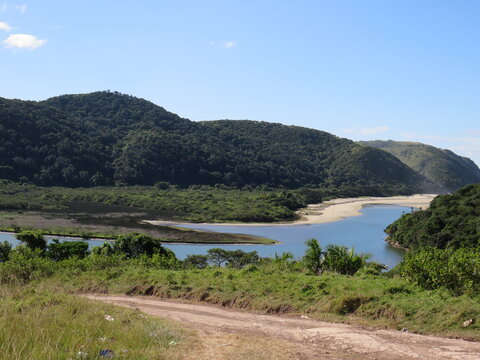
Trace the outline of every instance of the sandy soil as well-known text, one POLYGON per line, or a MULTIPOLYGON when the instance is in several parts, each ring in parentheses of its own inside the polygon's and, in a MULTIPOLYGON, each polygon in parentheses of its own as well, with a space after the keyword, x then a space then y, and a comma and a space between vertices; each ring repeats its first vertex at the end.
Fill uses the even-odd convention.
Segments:
POLYGON ((225 347, 232 347, 237 355, 253 344, 257 344, 258 355, 239 357, 246 359, 300 359, 304 360, 317 359, 369 359, 390 360, 411 359, 440 360, 444 359, 461 360, 480 360, 480 343, 461 340, 414 334, 390 330, 373 330, 349 325, 317 321, 306 318, 297 318, 256 314, 229 310, 212 306, 162 300, 149 297, 108 296, 86 295, 88 298, 113 304, 137 309, 148 314, 178 321, 185 327, 196 331, 203 346, 195 358, 200 359, 224 360, 230 358, 225 352, 225 347), (284 355, 277 357, 276 353, 284 355), (262 350, 264 355, 260 356, 262 350))
POLYGON ((373 205, 396 205, 420 208, 424 209, 428 207, 433 198, 437 196, 436 194, 416 194, 418 195, 407 196, 385 197, 375 197, 353 198, 336 199, 324 202, 320 204, 314 204, 310 205, 305 209, 300 210, 299 213, 303 218, 293 223, 295 224, 309 224, 331 222, 340 220, 348 217, 361 215, 361 210, 364 206, 373 205))
MULTIPOLYGON (((203 223, 203 225, 234 226, 286 226, 334 222, 348 217, 361 215, 361 210, 364 206, 373 205, 398 205, 426 209, 437 194, 416 194, 418 195, 406 196, 384 197, 371 197, 349 198, 336 199, 316 204, 312 204, 307 207, 296 212, 301 216, 301 219, 296 221, 281 223, 203 223)), ((180 225, 180 223, 164 221, 159 220, 157 221, 144 221, 153 225, 180 225)))

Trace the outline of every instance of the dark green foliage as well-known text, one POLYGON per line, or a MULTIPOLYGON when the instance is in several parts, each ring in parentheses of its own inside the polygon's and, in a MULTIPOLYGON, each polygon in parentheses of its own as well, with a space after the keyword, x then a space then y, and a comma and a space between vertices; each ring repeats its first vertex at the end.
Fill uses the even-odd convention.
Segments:
POLYGON ((472 295, 480 294, 480 248, 473 249, 461 248, 456 250, 450 249, 440 249, 432 247, 425 247, 413 252, 408 252, 403 261, 399 266, 399 270, 402 275, 407 277, 426 289, 435 289, 441 287, 445 287, 457 295, 465 294, 472 295))
POLYGON ((174 256, 173 252, 163 247, 160 241, 146 234, 142 234, 130 233, 132 234, 120 235, 118 236, 112 247, 114 252, 125 255, 127 259, 136 258, 142 255, 153 256, 151 255, 157 254, 164 256, 174 256))
POLYGON ((145 100, 112 92, 98 92, 93 94, 59 96, 40 103, 0 99, 0 178, 51 186, 143 185, 159 184, 164 189, 166 182, 184 187, 194 184, 215 185, 237 187, 264 185, 291 188, 306 186, 321 187, 349 195, 380 195, 418 192, 434 186, 393 156, 381 150, 365 147, 321 131, 286 125, 248 121, 221 121, 198 123, 183 119, 145 100))
POLYGON ((8 261, 11 249, 12 249, 12 247, 10 243, 6 241, 0 243, 0 262, 3 262, 8 261))
POLYGON ((463 247, 476 247, 480 246, 480 184, 476 184, 467 186, 452 194, 437 196, 432 202, 429 209, 415 212, 403 215, 400 219, 389 225, 385 231, 389 236, 388 241, 395 244, 412 249, 427 246, 456 249, 463 247))
POLYGON ((241 250, 236 250, 230 251, 219 248, 214 248, 207 251, 208 255, 191 255, 186 258, 183 265, 192 266, 199 268, 204 268, 208 266, 208 264, 218 267, 225 265, 232 268, 240 269, 248 265, 256 264, 260 261, 260 257, 256 251, 249 252, 245 252, 241 250))
POLYGON ((47 246, 47 256, 53 260, 58 261, 68 259, 74 257, 83 258, 88 255, 88 243, 83 241, 66 241, 60 242, 56 239, 47 246))
POLYGON ((19 233, 14 236, 20 241, 26 244, 29 248, 34 249, 38 249, 42 251, 44 251, 46 248, 47 243, 44 237, 42 232, 38 231, 23 231, 19 233))
POLYGON ((210 249, 207 251, 208 255, 208 261, 214 266, 220 267, 221 266, 228 261, 229 255, 229 251, 219 248, 212 248, 214 249, 210 249))
POLYGON ((207 267, 208 267, 209 258, 208 255, 200 255, 196 254, 198 255, 189 255, 183 260, 183 264, 185 268, 194 268, 203 269, 207 267))
POLYGON ((256 251, 249 252, 245 252, 241 250, 228 251, 227 266, 233 268, 240 269, 248 265, 256 264, 260 261, 260 257, 256 251))
POLYGON ((362 144, 384 150, 394 155, 401 161, 427 178, 434 182, 447 191, 454 191, 465 185, 480 182, 480 170, 476 164, 471 160, 465 157, 459 156, 449 150, 440 149, 432 146, 414 142, 384 141, 377 140, 360 142, 362 144))

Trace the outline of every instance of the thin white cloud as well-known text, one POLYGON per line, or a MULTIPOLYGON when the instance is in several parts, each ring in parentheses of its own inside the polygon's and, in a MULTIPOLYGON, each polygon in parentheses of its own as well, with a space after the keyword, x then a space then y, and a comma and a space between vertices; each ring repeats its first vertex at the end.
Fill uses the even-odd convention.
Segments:
POLYGON ((8 24, 4 22, 0 22, 0 30, 7 31, 7 32, 11 31, 12 28, 8 24))
POLYGON ((234 47, 237 44, 233 41, 228 41, 223 43, 223 47, 226 49, 230 49, 234 47))
POLYGON ((24 14, 27 10, 27 5, 23 4, 21 5, 19 5, 11 6, 11 8, 21 13, 22 14, 24 14))
POLYGON ((384 132, 390 129, 386 126, 378 126, 380 127, 366 128, 359 128, 357 127, 348 129, 344 129, 343 132, 348 133, 360 135, 369 135, 384 132))
POLYGON ((16 5, 11 5, 5 2, 1 3, 0 4, 0 13, 6 12, 10 10, 13 10, 23 14, 27 11, 28 6, 26 4, 16 5))
POLYGON ((208 44, 210 45, 208 46, 214 46, 216 44, 215 41, 211 40, 211 42, 210 40, 208 44))
POLYGON ((8 48, 30 49, 32 50, 37 48, 45 44, 48 40, 42 40, 32 35, 26 34, 11 34, 4 42, 5 46, 8 48))

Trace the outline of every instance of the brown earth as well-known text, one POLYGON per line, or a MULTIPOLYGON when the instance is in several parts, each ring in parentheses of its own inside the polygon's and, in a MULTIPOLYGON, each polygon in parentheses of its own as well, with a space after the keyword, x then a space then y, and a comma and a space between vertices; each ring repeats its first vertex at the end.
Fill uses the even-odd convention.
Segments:
POLYGON ((435 360, 439 359, 472 360, 480 360, 480 343, 463 340, 421 335, 390 330, 367 329, 355 326, 311 320, 305 317, 297 318, 256 314, 247 312, 233 311, 218 307, 174 301, 168 301, 150 297, 83 295, 88 298, 130 308, 134 308, 151 315, 178 321, 185 327, 196 331, 201 344, 194 349, 193 359, 210 359, 214 360, 239 359, 300 359, 304 360, 317 359, 384 359, 388 360, 407 359, 422 359, 435 360))

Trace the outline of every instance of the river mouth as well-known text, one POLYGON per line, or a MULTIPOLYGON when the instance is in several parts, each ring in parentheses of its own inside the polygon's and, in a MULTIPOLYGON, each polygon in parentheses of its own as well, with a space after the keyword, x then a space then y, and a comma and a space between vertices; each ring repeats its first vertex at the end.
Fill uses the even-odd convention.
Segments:
POLYGON ((251 245, 247 246, 229 245, 225 246, 199 245, 165 244, 165 246, 173 250, 180 259, 192 254, 206 254, 209 249, 217 247, 233 250, 240 249, 247 251, 257 251, 260 256, 272 257, 276 254, 280 255, 284 252, 291 252, 295 258, 301 258, 305 251, 305 241, 315 237, 320 243, 322 247, 332 244, 342 245, 350 248, 354 248, 356 252, 370 254, 372 260, 387 265, 390 270, 403 259, 404 251, 393 247, 386 242, 384 230, 387 226, 396 220, 404 213, 412 211, 410 207, 394 205, 367 205, 361 211, 361 216, 349 217, 335 222, 314 224, 300 224, 289 226, 267 225, 253 225, 247 226, 227 224, 177 224, 177 226, 205 231, 228 233, 239 233, 269 238, 281 242, 274 246, 251 245))
MULTIPOLYGON (((189 255, 198 254, 206 254, 210 248, 222 248, 230 250, 240 249, 246 251, 257 251, 261 257, 273 257, 289 251, 297 260, 305 254, 305 241, 312 238, 316 238, 324 248, 330 244, 335 244, 354 248, 357 253, 371 254, 371 260, 387 265, 390 270, 403 259, 404 251, 393 247, 386 242, 384 230, 387 226, 396 220, 404 213, 412 211, 410 207, 391 205, 367 205, 361 211, 361 215, 346 218, 335 222, 314 224, 300 224, 292 226, 264 225, 243 226, 239 225, 209 224, 177 224, 178 227, 202 230, 202 232, 211 232, 213 236, 220 233, 235 234, 245 234, 279 241, 277 245, 243 244, 220 245, 216 244, 188 244, 164 243, 163 245, 173 251, 179 259, 183 259, 189 255)), ((18 242, 12 234, 0 234, 0 241, 18 242)), ((90 246, 102 245, 102 240, 89 240, 90 246)))

